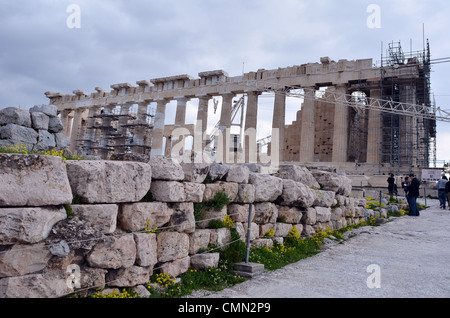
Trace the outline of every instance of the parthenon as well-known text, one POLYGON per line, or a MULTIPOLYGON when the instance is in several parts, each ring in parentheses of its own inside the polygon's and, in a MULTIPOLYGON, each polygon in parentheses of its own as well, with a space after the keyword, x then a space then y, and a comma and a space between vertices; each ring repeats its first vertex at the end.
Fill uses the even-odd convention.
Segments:
POLYGON ((262 144, 268 143, 268 154, 275 156, 279 162, 293 162, 312 165, 330 164, 340 168, 365 166, 378 172, 395 170, 407 172, 417 167, 427 167, 433 158, 433 145, 436 135, 436 125, 430 100, 429 75, 429 49, 405 55, 399 45, 392 43, 380 66, 375 66, 372 59, 344 60, 334 61, 327 57, 320 58, 320 63, 310 63, 269 70, 261 69, 231 78, 224 70, 201 72, 196 79, 188 75, 182 75, 138 81, 133 85, 128 83, 114 84, 109 92, 97 87, 96 92, 89 94, 78 90, 70 94, 46 92, 51 104, 56 105, 65 127, 65 134, 71 138, 71 151, 81 155, 95 155, 107 160, 114 154, 130 153, 149 157, 161 155, 169 156, 185 152, 184 139, 192 135, 194 145, 188 158, 193 158, 192 153, 213 153, 216 161, 227 163, 240 162, 260 162, 262 157, 262 144), (272 125, 273 134, 262 140, 257 140, 258 102, 261 94, 272 94, 274 98, 272 125), (207 132, 208 114, 217 97, 221 99, 220 119, 214 132, 207 132), (395 111, 387 112, 382 102, 392 102, 416 106, 425 106, 416 114, 409 114, 395 111), (286 125, 286 100, 288 96, 298 96, 298 110, 296 118, 286 125), (186 124, 187 101, 197 101, 197 123, 186 124), (174 125, 166 123, 166 105, 174 99, 177 105, 174 125), (241 116, 240 133, 231 133, 231 128, 239 110, 241 116))

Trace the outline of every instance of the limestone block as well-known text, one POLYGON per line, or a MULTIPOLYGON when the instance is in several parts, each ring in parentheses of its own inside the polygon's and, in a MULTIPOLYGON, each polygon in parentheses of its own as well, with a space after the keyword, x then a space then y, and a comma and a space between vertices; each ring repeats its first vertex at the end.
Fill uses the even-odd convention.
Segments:
POLYGON ((57 298, 62 297, 73 291, 72 289, 67 286, 66 279, 60 279, 53 277, 47 277, 41 274, 32 274, 24 276, 11 277, 0 279, 0 298, 57 298))
POLYGON ((104 204, 100 205, 71 205, 71 208, 74 214, 82 219, 87 225, 91 227, 95 230, 103 234, 112 234, 116 229, 118 213, 118 205, 112 204, 104 204))
POLYGON ((21 155, 17 154, 0 154, 0 206, 53 206, 71 203, 73 198, 65 166, 62 158, 54 156, 21 155))
POLYGON ((252 203, 254 202, 255 194, 255 189, 253 184, 239 184, 238 187, 238 193, 234 201, 234 202, 239 203, 252 203))
POLYGON ((189 248, 189 235, 184 233, 174 232, 163 232, 157 235, 157 244, 158 262, 168 262, 180 259, 188 256, 189 248))
POLYGON ((283 190, 283 179, 273 176, 264 174, 250 173, 249 179, 249 183, 253 184, 255 188, 255 197, 254 202, 269 202, 274 201, 282 194, 283 190))
POLYGON ((281 204, 291 206, 300 206, 304 208, 311 207, 318 199, 318 192, 305 185, 302 183, 298 182, 288 179, 282 179, 283 189, 281 199, 281 204))
POLYGON ((121 229, 128 231, 135 232, 143 230, 147 227, 151 228, 155 227, 157 228, 163 226, 169 222, 174 211, 173 209, 169 207, 167 203, 161 202, 139 202, 141 203, 123 204, 122 205, 118 215, 118 222, 121 229))
POLYGON ((47 263, 52 256, 48 248, 42 243, 31 245, 24 245, 18 244, 10 246, 5 250, 0 253, 0 278, 16 276, 21 276, 41 271, 46 267, 47 263))
POLYGON ((331 191, 327 191, 319 190, 318 193, 318 200, 313 204, 317 206, 327 207, 331 207, 335 201, 335 196, 336 198, 335 192, 331 191))
POLYGON ((197 254, 199 250, 206 250, 208 247, 210 243, 211 231, 210 229, 197 229, 197 230, 189 235, 189 254, 192 255, 197 254))
POLYGON ((47 151, 56 147, 56 142, 54 134, 53 134, 46 130, 39 130, 38 141, 34 149, 40 151, 47 151))
POLYGON ((318 189, 320 188, 320 185, 311 173, 306 167, 294 165, 280 165, 279 170, 277 176, 283 179, 288 179, 292 180, 296 182, 300 182, 310 187, 314 187, 318 189))
POLYGON ((312 172, 313 175, 318 182, 323 186, 322 190, 331 191, 341 195, 348 196, 351 194, 352 188, 351 180, 348 177, 324 171, 317 170, 312 172))
POLYGON ((101 289, 105 288, 105 275, 106 275, 108 271, 104 269, 99 268, 95 268, 84 266, 82 267, 81 268, 80 275, 80 279, 81 287, 82 289, 96 287, 94 288, 101 289))
POLYGON ((210 169, 208 174, 210 181, 217 181, 222 180, 222 179, 228 172, 230 168, 230 166, 224 164, 214 163, 210 165, 210 169))
POLYGON ((156 234, 152 233, 134 233, 134 238, 136 245, 136 264, 143 267, 154 266, 157 262, 157 241, 156 234))
MULTIPOLYGON (((243 223, 248 222, 249 213, 249 209, 250 205, 248 204, 237 204, 233 203, 233 204, 228 205, 227 212, 233 221, 237 222, 241 222, 243 223)), ((254 219, 254 213, 252 213, 252 222, 254 219)))
POLYGON ((315 208, 317 217, 317 222, 325 223, 330 221, 331 219, 331 208, 317 207, 315 208))
POLYGON ((150 190, 154 199, 158 201, 167 202, 182 202, 186 201, 185 187, 183 183, 176 181, 166 181, 154 180, 152 182, 150 190))
MULTIPOLYGON (((251 223, 250 228, 250 241, 254 241, 255 239, 259 238, 260 234, 259 228, 258 224, 254 223, 251 223)), ((241 235, 241 237, 244 241, 244 243, 247 239, 248 231, 248 223, 242 223, 243 227, 243 235, 241 235)))
POLYGON ((15 124, 8 124, 4 126, 0 126, 0 139, 6 139, 13 140, 17 142, 28 144, 37 144, 38 133, 34 129, 22 126, 15 124))
POLYGON ((275 230, 275 224, 270 223, 266 223, 266 224, 259 225, 259 236, 263 237, 266 236, 269 231, 274 230, 275 230))
POLYGON ((303 226, 303 231, 301 233, 302 236, 306 236, 307 237, 311 236, 316 233, 314 228, 311 225, 307 224, 303 226))
POLYGON ((247 184, 248 182, 249 175, 250 171, 249 168, 243 165, 232 165, 229 169, 229 170, 226 176, 226 181, 229 182, 235 182, 241 184, 247 184))
POLYGON ((220 246, 224 246, 229 243, 230 243, 231 239, 231 234, 229 229, 227 228, 221 228, 217 229, 212 229, 210 233, 211 233, 211 244, 213 245, 220 246))
POLYGON ((278 210, 277 206, 273 203, 268 202, 264 202, 262 203, 258 203, 254 204, 253 209, 254 207, 254 222, 258 224, 273 223, 275 223, 278 216, 278 210))
POLYGON ((205 209, 202 213, 201 219, 197 222, 196 227, 201 228, 206 228, 208 227, 210 222, 214 220, 223 220, 224 218, 227 214, 227 206, 224 206, 221 210, 217 210, 213 208, 209 208, 205 209))
POLYGON ((171 227, 175 230, 179 232, 187 233, 191 233, 195 231, 196 225, 194 214, 194 206, 192 202, 186 202, 184 203, 177 203, 173 204, 173 209, 174 211, 170 220, 169 225, 171 227))
POLYGON ((32 127, 33 129, 38 130, 48 130, 50 118, 45 114, 40 112, 31 112, 30 115, 31 115, 32 127))
POLYGON ((188 271, 190 264, 190 258, 191 257, 187 256, 186 257, 162 264, 159 268, 160 273, 169 274, 173 277, 178 277, 179 275, 188 271))
POLYGON ((118 237, 109 237, 102 241, 96 244, 86 258, 88 262, 89 266, 101 268, 112 269, 126 268, 134 265, 136 258, 136 246, 133 235, 131 234, 118 237))
POLYGON ((64 135, 66 134, 63 133, 54 133, 55 137, 56 147, 60 149, 62 149, 66 148, 70 146, 70 138, 64 135))
POLYGON ((268 239, 260 238, 253 241, 252 240, 251 248, 255 248, 255 249, 263 247, 271 248, 273 245, 273 241, 272 239, 268 239))
POLYGON ((184 172, 182 166, 175 160, 171 158, 166 158, 162 156, 156 156, 151 158, 149 163, 152 169, 152 178, 155 180, 178 181, 184 180, 184 172))
POLYGON ((300 223, 301 220, 303 215, 302 211, 298 208, 297 207, 279 206, 278 209, 278 217, 279 219, 283 219, 283 222, 291 224, 296 224, 300 223))
POLYGON ((282 223, 276 223, 275 226, 275 236, 278 237, 287 237, 293 226, 292 224, 282 223))
POLYGON ((341 219, 344 216, 343 211, 341 208, 338 207, 331 210, 331 220, 333 221, 337 221, 341 219))
POLYGON ((307 225, 315 225, 313 224, 317 223, 317 214, 316 209, 312 208, 309 208, 304 211, 302 219, 302 223, 306 224, 307 225))
POLYGON ((190 264, 192 268, 199 270, 205 270, 209 268, 210 268, 218 267, 220 257, 220 253, 205 253, 203 254, 198 254, 191 257, 190 258, 190 264))
POLYGON ((192 182, 184 182, 185 200, 189 202, 199 203, 203 201, 204 192, 206 187, 206 185, 204 184, 192 182))
POLYGON ((213 199, 217 193, 221 191, 225 193, 230 199, 231 202, 235 200, 238 193, 239 187, 237 183, 232 182, 228 182, 218 181, 218 182, 207 184, 206 185, 203 198, 203 201, 209 201, 213 199))
POLYGON ((53 105, 47 105, 43 104, 41 105, 35 105, 34 107, 30 108, 29 112, 41 112, 45 114, 50 117, 56 117, 57 115, 57 110, 58 112, 57 106, 53 105))
POLYGON ((63 124, 60 118, 58 117, 51 117, 49 120, 48 127, 48 131, 52 133, 57 133, 61 132, 64 128, 63 124))
POLYGON ((106 281, 108 286, 127 287, 131 287, 139 285, 147 284, 150 276, 151 276, 153 271, 152 267, 130 266, 132 267, 110 270, 106 276, 106 281))
POLYGON ((76 161, 67 160, 67 172, 71 188, 74 196, 79 196, 84 203, 114 203, 137 202, 141 200, 148 192, 150 188, 152 171, 149 164, 137 162, 117 161, 98 161, 94 160, 76 161))
POLYGON ((205 180, 208 174, 210 169, 210 165, 206 163, 182 163, 180 164, 184 172, 184 180, 188 182, 201 183, 205 180))
POLYGON ((9 124, 15 124, 21 126, 28 127, 28 128, 32 127, 31 117, 30 116, 30 112, 27 110, 15 107, 6 107, 8 108, 1 109, 0 112, 0 126, 1 126, 9 124))
POLYGON ((67 215, 64 208, 53 207, 41 208, 37 207, 29 208, 0 208, 0 245, 5 245, 15 243, 29 243, 31 244, 40 242, 48 237, 53 226, 60 221, 66 219, 67 215))

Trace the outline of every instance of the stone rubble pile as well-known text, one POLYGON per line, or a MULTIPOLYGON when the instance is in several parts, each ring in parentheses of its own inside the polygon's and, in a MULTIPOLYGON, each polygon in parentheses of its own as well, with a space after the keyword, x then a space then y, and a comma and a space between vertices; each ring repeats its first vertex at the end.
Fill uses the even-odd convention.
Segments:
POLYGON ((28 110, 15 107, 10 107, 0 110, 0 147, 16 146, 19 144, 23 145, 30 151, 47 151, 54 148, 63 149, 68 147, 70 143, 69 139, 63 132, 63 125, 60 118, 57 115, 57 107, 52 105, 37 105, 28 110))
POLYGON ((21 297, 62 297, 78 289, 112 287, 127 287, 145 285, 154 272, 168 273, 175 277, 191 268, 202 269, 218 265, 220 253, 200 253, 212 246, 223 246, 230 243, 231 237, 229 228, 209 229, 209 219, 223 220, 227 214, 231 217, 242 240, 246 241, 247 229, 250 225, 252 246, 267 246, 284 240, 294 226, 304 236, 313 235, 316 229, 337 229, 370 217, 365 207, 365 199, 351 197, 351 184, 346 177, 322 171, 309 172, 306 168, 291 165, 281 166, 278 174, 270 175, 256 172, 247 165, 195 164, 179 164, 173 160, 161 157, 152 158, 148 163, 119 161, 96 161, 92 160, 64 161, 60 157, 11 154, 0 154, 0 298, 21 297), (195 220, 194 204, 211 200, 220 191, 225 192, 232 202, 221 210, 207 209, 201 220, 195 220), (253 204, 251 225, 248 224, 250 204, 253 204), (276 234, 272 239, 264 235, 272 230, 276 234), (157 228, 161 231, 153 232, 147 230, 157 228))

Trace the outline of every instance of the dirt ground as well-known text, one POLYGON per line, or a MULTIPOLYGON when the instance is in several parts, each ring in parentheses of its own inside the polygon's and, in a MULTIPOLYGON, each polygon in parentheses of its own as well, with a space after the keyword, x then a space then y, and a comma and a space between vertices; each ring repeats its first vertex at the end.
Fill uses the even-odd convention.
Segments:
POLYGON ((267 271, 252 279, 228 289, 212 294, 199 294, 193 298, 362 298, 450 298, 450 211, 440 209, 438 200, 427 200, 428 209, 421 211, 421 217, 407 216, 389 219, 389 222, 377 227, 366 227, 358 229, 353 237, 341 244, 329 244, 326 250, 314 256, 272 272, 267 271))

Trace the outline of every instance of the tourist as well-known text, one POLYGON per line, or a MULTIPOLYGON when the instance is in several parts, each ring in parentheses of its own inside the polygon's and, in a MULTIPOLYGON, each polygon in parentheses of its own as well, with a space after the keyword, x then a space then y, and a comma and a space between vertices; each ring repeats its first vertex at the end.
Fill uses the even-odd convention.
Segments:
POLYGON ((440 208, 445 210, 446 206, 447 195, 446 190, 446 185, 448 182, 448 180, 446 176, 445 175, 438 181, 437 185, 438 189, 438 196, 440 203, 440 208))
POLYGON ((389 195, 393 196, 394 194, 397 195, 397 191, 395 181, 394 175, 391 173, 389 173, 389 176, 387 180, 388 184, 388 187, 389 195))
POLYGON ((450 182, 447 182, 446 185, 445 189, 448 203, 449 211, 450 209, 450 182))
POLYGON ((408 194, 407 198, 409 206, 409 216, 420 216, 420 215, 417 203, 417 198, 419 197, 419 193, 420 181, 413 175, 415 174, 410 174, 411 183, 410 184, 408 188, 408 194))
POLYGON ((408 188, 410 184, 409 179, 409 178, 410 177, 406 176, 404 181, 402 183, 402 187, 405 193, 405 198, 407 198, 408 192, 408 188))

